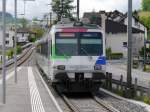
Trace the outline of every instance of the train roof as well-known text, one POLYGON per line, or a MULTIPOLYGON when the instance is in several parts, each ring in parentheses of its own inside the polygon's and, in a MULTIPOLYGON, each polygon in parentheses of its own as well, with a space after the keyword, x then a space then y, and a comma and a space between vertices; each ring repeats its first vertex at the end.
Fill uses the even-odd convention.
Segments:
POLYGON ((59 29, 68 28, 80 28, 93 29, 101 29, 101 27, 97 25, 93 24, 84 24, 81 22, 75 23, 77 22, 74 22, 70 23, 66 23, 68 24, 61 23, 63 24, 59 23, 55 25, 54 24, 55 29, 59 29))

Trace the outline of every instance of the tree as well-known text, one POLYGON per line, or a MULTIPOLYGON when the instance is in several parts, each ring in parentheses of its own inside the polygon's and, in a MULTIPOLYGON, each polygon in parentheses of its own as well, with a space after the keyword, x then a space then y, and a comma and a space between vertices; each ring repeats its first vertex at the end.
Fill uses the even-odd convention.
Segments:
POLYGON ((106 49, 106 56, 110 61, 111 57, 112 51, 110 47, 106 49))
POLYGON ((150 11, 150 0, 143 0, 142 3, 142 9, 145 11, 150 11))
POLYGON ((133 17, 134 16, 138 19, 139 19, 139 15, 137 10, 136 9, 133 13, 133 17))
POLYGON ((146 25, 149 30, 150 28, 150 17, 140 17, 140 20, 143 24, 144 22, 145 27, 146 25))
POLYGON ((14 50, 13 49, 9 49, 6 53, 6 54, 10 60, 13 56, 14 52, 14 50))
POLYGON ((22 53, 22 49, 20 45, 18 45, 17 48, 17 54, 18 54, 22 53))
POLYGON ((68 18, 73 19, 72 11, 75 7, 70 4, 74 1, 72 0, 52 0, 52 8, 53 12, 55 12, 57 16, 57 20, 60 21, 62 16, 63 17, 64 17, 68 18))
MULTIPOLYGON (((45 30, 39 27, 37 27, 30 30, 36 34, 36 38, 41 38, 43 35, 45 31, 43 31, 45 30)), ((33 37, 32 36, 32 38, 33 38, 33 37)))
POLYGON ((28 22, 25 18, 22 18, 21 20, 20 18, 20 22, 23 28, 26 28, 28 23, 28 22))

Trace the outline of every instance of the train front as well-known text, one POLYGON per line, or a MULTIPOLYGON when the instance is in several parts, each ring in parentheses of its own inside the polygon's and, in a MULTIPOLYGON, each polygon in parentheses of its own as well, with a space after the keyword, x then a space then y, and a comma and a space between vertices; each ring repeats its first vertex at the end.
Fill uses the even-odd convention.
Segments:
POLYGON ((52 59, 52 64, 53 84, 57 86, 61 91, 66 92, 81 92, 96 91, 101 86, 103 81, 105 77, 105 67, 106 63, 105 50, 105 38, 103 35, 102 31, 99 29, 90 29, 83 27, 75 27, 71 28, 64 28, 55 32, 55 38, 53 38, 52 59))

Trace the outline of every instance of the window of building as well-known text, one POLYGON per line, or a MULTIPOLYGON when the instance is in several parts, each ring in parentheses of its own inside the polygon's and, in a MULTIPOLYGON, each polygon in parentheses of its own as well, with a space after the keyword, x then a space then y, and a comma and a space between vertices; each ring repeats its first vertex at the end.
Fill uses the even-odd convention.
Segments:
POLYGON ((12 39, 13 40, 16 38, 13 36, 12 39))
POLYGON ((123 47, 127 47, 127 42, 123 42, 123 47))
POLYGON ((135 18, 135 26, 138 26, 138 22, 135 18))
POLYGON ((6 33, 6 37, 9 37, 9 33, 6 33))
POLYGON ((9 44, 9 41, 6 41, 6 44, 9 44))

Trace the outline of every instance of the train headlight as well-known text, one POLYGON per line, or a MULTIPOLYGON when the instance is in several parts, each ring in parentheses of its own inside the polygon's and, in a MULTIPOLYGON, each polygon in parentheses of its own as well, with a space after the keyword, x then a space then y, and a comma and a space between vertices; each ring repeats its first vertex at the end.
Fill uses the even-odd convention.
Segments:
POLYGON ((102 70, 102 66, 100 65, 95 65, 94 68, 94 70, 102 70))
POLYGON ((65 70, 65 65, 58 65, 57 68, 59 70, 65 70))

